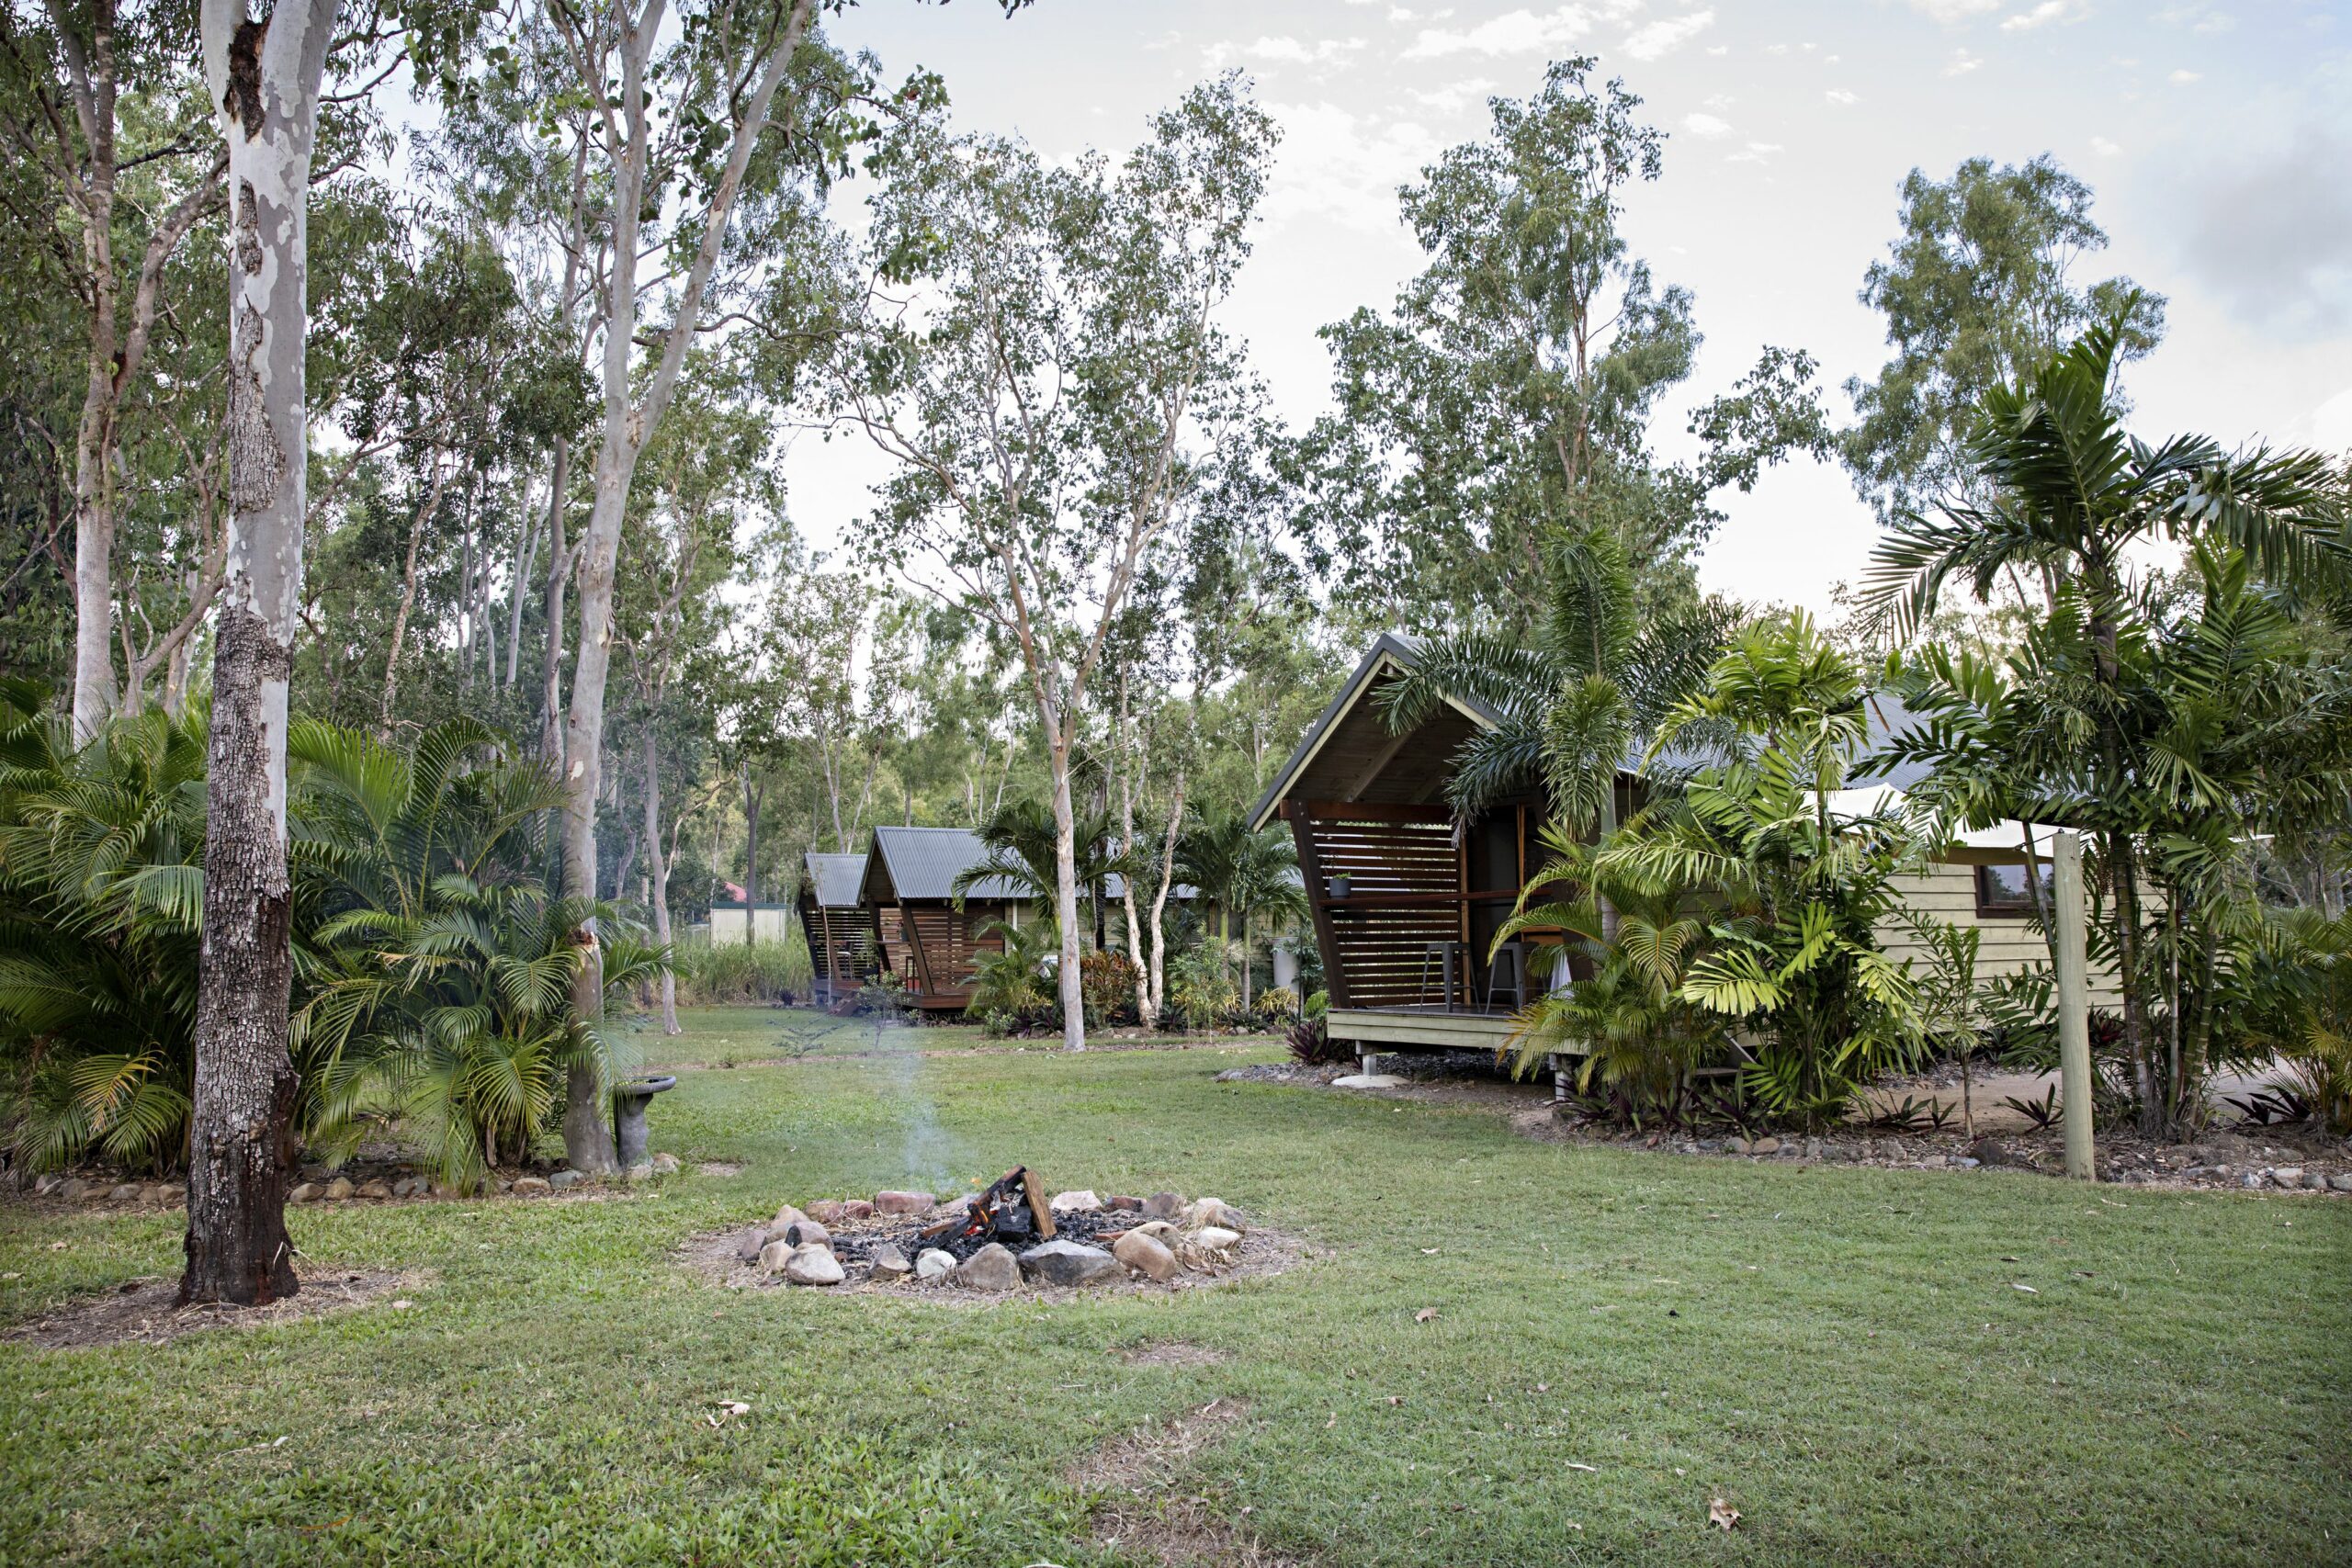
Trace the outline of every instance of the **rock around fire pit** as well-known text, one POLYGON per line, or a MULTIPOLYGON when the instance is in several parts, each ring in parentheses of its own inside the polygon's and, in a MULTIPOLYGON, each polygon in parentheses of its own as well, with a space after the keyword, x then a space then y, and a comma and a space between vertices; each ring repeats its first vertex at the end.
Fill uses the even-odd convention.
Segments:
POLYGON ((1291 1239, 1253 1226, 1241 1213, 1215 1196, 1189 1200, 1172 1191, 1139 1198, 1071 1190, 1049 1196, 1033 1174, 1019 1168, 978 1194, 941 1202, 923 1191, 884 1190, 868 1199, 827 1199, 782 1207, 771 1220, 699 1239, 690 1258, 713 1282, 734 1287, 791 1286, 866 1288, 981 1299, 1024 1291, 1057 1295, 1108 1289, 1174 1289, 1283 1271, 1305 1255, 1291 1239))

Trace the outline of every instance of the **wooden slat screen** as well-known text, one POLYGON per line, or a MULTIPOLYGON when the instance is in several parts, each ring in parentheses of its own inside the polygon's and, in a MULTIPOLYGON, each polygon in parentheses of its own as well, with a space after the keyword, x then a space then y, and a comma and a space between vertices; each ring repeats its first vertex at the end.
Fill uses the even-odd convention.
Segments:
POLYGON ((1317 926, 1330 934, 1327 964, 1340 971, 1334 1002, 1355 1009, 1444 1000, 1438 963, 1428 953, 1428 943, 1460 939, 1461 914, 1450 897, 1460 894, 1462 869, 1452 822, 1441 807, 1420 812, 1393 807, 1374 812, 1315 803, 1302 819, 1312 848, 1312 863, 1324 884, 1308 889, 1329 917, 1317 926), (1329 880, 1345 874, 1351 881, 1346 900, 1329 899, 1329 880), (1400 908, 1362 901, 1405 896, 1431 900, 1400 908))
POLYGON ((905 913, 922 949, 922 956, 931 980, 927 995, 939 997, 963 995, 970 990, 974 954, 982 951, 1001 951, 1001 940, 994 935, 981 939, 975 934, 978 927, 996 916, 996 911, 973 908, 958 911, 946 907, 910 906, 905 913))

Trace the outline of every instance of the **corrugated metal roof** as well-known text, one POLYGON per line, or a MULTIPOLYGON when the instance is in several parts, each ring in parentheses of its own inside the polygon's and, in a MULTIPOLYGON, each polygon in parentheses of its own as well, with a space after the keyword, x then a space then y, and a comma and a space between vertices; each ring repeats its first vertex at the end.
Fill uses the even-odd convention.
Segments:
POLYGON ((808 886, 816 905, 821 908, 855 908, 859 902, 867 857, 863 854, 818 853, 811 852, 804 856, 808 886))
MULTIPOLYGON (((873 853, 880 857, 898 898, 944 899, 954 896, 951 885, 958 874, 989 859, 989 851, 974 831, 966 829, 878 826, 875 829, 873 853)), ((967 897, 987 900, 1022 898, 1025 893, 1002 877, 987 877, 971 886, 967 897)))

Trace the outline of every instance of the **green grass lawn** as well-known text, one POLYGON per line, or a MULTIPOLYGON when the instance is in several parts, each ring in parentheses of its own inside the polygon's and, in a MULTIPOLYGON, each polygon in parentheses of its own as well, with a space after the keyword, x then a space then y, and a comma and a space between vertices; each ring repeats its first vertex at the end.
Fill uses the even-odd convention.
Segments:
MULTIPOLYGON (((930 1023, 914 1030, 865 1017, 835 1018, 804 1009, 714 1006, 679 1009, 683 1034, 664 1037, 655 1018, 637 1018, 619 1032, 625 1048, 648 1069, 686 1066, 730 1066, 828 1056, 947 1053, 978 1050, 1048 1053, 1060 1051, 1059 1038, 989 1038, 978 1026, 957 1021, 930 1023)), ((1240 1037, 1133 1031, 1134 1039, 1114 1036, 1106 1043, 1118 1049, 1146 1044, 1201 1049, 1230 1049, 1242 1043, 1273 1043, 1272 1037, 1240 1037)))
MULTIPOLYGON (((1487 1113, 1211 1078, 1233 1052, 818 1055, 686 1073, 655 1108, 656 1145, 687 1159, 684 1176, 610 1199, 294 1210, 296 1241, 317 1260, 419 1270, 411 1305, 147 1347, 50 1353, 0 1345, 0 1557, 17 1562, 1112 1563, 1068 1474, 1116 1435, 1222 1398, 1247 1410, 1172 1480, 1282 1553, 1323 1563, 2341 1563, 2352 1558, 2352 1201, 2075 1189, 2038 1176, 1804 1168, 1533 1145, 1487 1113), (1215 1194, 1311 1241, 1317 1256, 1287 1276, 1176 1296, 960 1308, 805 1291, 713 1292, 673 1262, 682 1239, 799 1199, 992 1175, 1019 1161, 1063 1186, 1215 1194), (1131 1365, 1119 1352, 1171 1340, 1223 1353, 1213 1366, 1131 1365), (1712 1495, 1741 1510, 1733 1536, 1705 1527, 1712 1495), (715 1429, 705 1416, 726 1397, 752 1412, 715 1429), (739 1162, 734 1177, 700 1176, 697 1160, 739 1162)), ((0 1210, 0 1320, 174 1266, 179 1239, 169 1216, 40 1215, 0 1210)))

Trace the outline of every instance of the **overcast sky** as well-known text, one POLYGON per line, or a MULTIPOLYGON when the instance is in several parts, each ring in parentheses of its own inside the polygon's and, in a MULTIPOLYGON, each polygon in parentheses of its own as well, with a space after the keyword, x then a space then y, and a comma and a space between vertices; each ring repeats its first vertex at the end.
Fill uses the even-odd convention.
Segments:
MULTIPOLYGON (((2226 439, 2352 446, 2352 15, 2322 0, 2136 6, 2089 0, 1819 0, 1807 4, 1391 4, 1386 0, 1040 0, 1008 21, 990 0, 929 6, 871 0, 834 24, 836 42, 875 50, 894 76, 920 63, 942 73, 963 125, 1022 133, 1050 158, 1139 141, 1144 115, 1217 68, 1244 67, 1284 132, 1256 253, 1230 315, 1295 425, 1326 405, 1329 366, 1314 331, 1363 302, 1385 307, 1419 256, 1397 219, 1395 190, 1442 148, 1483 132, 1488 95, 1532 92, 1549 58, 1589 52, 1646 100, 1646 115, 1670 134, 1663 179, 1633 197, 1629 236, 1660 279, 1691 288, 1705 343, 1695 378, 1657 422, 1660 449, 1679 456, 1686 409, 1728 386, 1769 343, 1810 349, 1834 388, 1883 362, 1883 327, 1855 297, 1864 269, 1894 235, 1898 183, 1916 166, 1941 178, 1973 154, 2013 164, 2047 151, 2093 186, 2111 248, 2081 263, 2083 281, 2123 273, 2170 298, 2168 338, 2129 381, 2143 434, 2193 428, 2226 439)), ((1776 471, 1753 495, 1728 498, 1729 519, 1702 560, 1706 586, 1746 598, 1826 605, 1830 584, 1857 572, 1873 527, 1841 469, 1810 463, 1776 471)), ((847 444, 802 440, 788 458, 796 518, 821 541, 865 510, 872 461, 847 444)))

